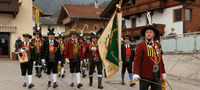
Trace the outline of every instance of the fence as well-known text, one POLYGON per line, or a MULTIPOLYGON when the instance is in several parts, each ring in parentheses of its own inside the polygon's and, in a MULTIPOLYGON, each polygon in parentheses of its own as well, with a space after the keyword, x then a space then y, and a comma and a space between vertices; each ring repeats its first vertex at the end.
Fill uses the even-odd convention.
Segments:
POLYGON ((187 33, 179 35, 170 35, 161 37, 161 43, 163 52, 196 52, 200 51, 200 32, 194 32, 190 33, 187 33))

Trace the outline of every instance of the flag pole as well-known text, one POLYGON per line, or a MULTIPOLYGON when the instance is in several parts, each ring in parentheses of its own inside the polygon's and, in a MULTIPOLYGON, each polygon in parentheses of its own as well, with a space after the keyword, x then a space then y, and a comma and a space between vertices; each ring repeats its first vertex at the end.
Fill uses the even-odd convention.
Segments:
POLYGON ((119 12, 117 13, 118 27, 118 42, 119 56, 119 62, 122 62, 121 53, 121 43, 122 29, 122 14, 121 7, 123 0, 121 0, 118 5, 116 5, 117 8, 119 12))

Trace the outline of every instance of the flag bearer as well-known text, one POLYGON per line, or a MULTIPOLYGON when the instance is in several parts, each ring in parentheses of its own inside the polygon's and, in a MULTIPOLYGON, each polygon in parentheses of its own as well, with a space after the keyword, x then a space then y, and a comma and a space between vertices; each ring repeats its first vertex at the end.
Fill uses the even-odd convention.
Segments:
POLYGON ((102 82, 102 71, 103 67, 101 59, 99 53, 98 46, 97 42, 98 38, 96 35, 93 35, 91 38, 92 42, 87 45, 87 48, 85 52, 88 52, 86 53, 85 54, 85 58, 89 57, 90 66, 89 73, 89 86, 92 86, 93 82, 93 74, 95 67, 96 66, 97 66, 98 78, 98 87, 99 89, 103 89, 102 82))

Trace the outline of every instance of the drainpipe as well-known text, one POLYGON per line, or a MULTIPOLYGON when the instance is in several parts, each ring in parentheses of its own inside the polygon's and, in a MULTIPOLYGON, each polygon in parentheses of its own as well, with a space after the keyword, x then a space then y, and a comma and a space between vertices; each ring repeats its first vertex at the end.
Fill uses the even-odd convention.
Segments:
POLYGON ((197 52, 196 43, 197 36, 195 32, 194 35, 194 48, 193 52, 197 52))

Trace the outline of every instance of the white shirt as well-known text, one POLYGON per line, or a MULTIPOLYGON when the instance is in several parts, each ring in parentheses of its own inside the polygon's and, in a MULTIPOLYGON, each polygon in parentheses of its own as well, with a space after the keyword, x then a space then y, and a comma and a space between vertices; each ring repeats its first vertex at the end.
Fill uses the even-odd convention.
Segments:
POLYGON ((148 42, 150 41, 146 40, 147 44, 149 42, 150 44, 151 42, 153 46, 154 42, 155 41, 148 42))
POLYGON ((54 40, 49 40, 49 44, 51 45, 54 44, 54 40))
POLYGON ((24 40, 24 45, 29 45, 29 42, 25 42, 24 40))
POLYGON ((77 42, 77 39, 73 39, 72 37, 73 43, 74 41, 77 42))
POLYGON ((124 45, 126 45, 126 48, 129 48, 129 43, 124 45))
POLYGON ((39 40, 39 38, 36 38, 36 40, 39 40))

